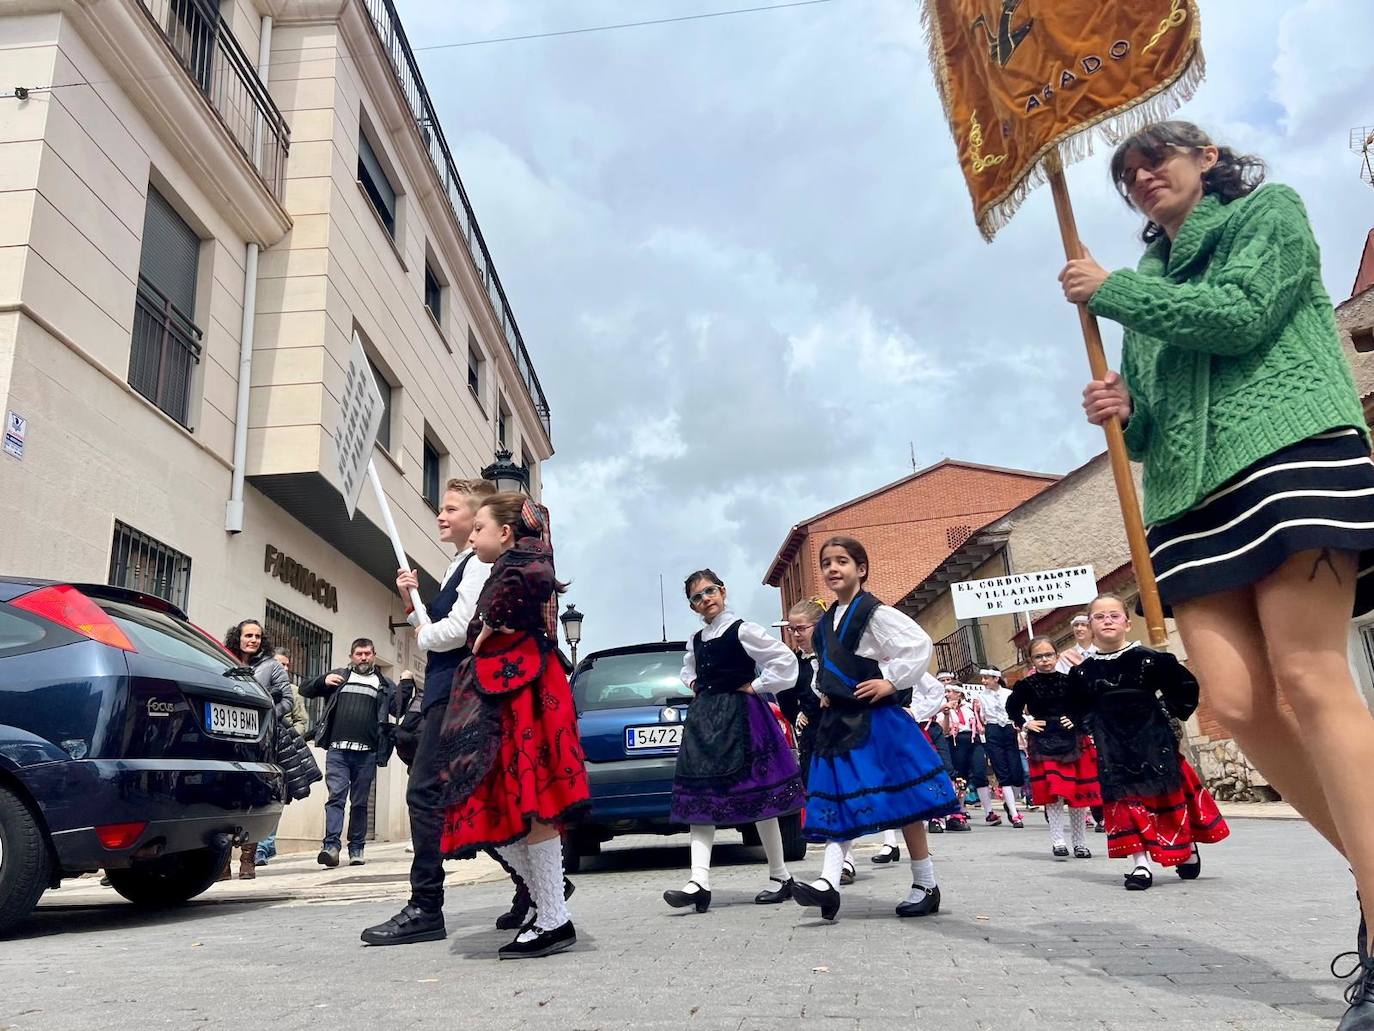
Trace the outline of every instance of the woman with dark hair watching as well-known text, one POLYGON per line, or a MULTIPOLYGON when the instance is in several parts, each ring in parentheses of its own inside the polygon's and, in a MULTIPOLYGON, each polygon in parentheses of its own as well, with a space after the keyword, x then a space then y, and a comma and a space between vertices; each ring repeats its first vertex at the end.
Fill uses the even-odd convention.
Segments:
MULTIPOLYGON (((254 678, 272 697, 279 717, 290 713, 294 707, 294 692, 288 672, 273 658, 275 650, 267 638, 262 622, 255 619, 247 619, 239 622, 226 633, 224 645, 243 665, 252 669, 254 678)), ((239 879, 255 879, 257 842, 246 842, 241 845, 239 879)), ((232 850, 226 856, 220 880, 229 880, 232 850)))
MULTIPOLYGON (((1144 464, 1144 512, 1162 601, 1172 613, 1210 706, 1260 772, 1350 862, 1367 917, 1374 917, 1374 781, 1355 774, 1374 751, 1374 719, 1356 691, 1346 654, 1350 618, 1374 608, 1374 577, 1360 577, 1374 562, 1374 473, 1368 431, 1321 274, 1318 248, 1300 197, 1285 185, 1263 185, 1264 163, 1216 144, 1194 124, 1174 120, 1149 126, 1125 140, 1112 158, 1111 176, 1128 205, 1145 215, 1145 253, 1137 269, 1107 272, 1089 256, 1069 262, 1059 276, 1067 299, 1124 326, 1122 369, 1086 386, 1083 405, 1090 423, 1120 419, 1131 456, 1144 464)), ((1362 918, 1342 1029, 1374 1029, 1374 967, 1362 918)))

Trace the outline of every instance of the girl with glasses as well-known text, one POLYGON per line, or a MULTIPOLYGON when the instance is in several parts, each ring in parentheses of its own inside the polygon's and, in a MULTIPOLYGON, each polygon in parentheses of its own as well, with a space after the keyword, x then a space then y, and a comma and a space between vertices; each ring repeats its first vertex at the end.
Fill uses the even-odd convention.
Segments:
POLYGON ((688 711, 676 764, 671 803, 671 819, 690 827, 691 878, 682 889, 663 892, 668 906, 706 912, 711 903, 710 858, 716 827, 754 823, 768 859, 770 879, 776 886, 759 891, 753 900, 760 905, 780 903, 792 897, 793 883, 785 863, 778 817, 798 812, 806 801, 798 763, 772 710, 760 695, 797 686, 798 662, 791 650, 762 626, 736 617, 728 610, 725 584, 712 570, 704 569, 689 574, 683 585, 690 605, 704 625, 688 643, 680 678, 695 696, 688 711))
POLYGON ((1128 641, 1131 623, 1124 604, 1116 595, 1102 594, 1088 608, 1097 650, 1069 673, 1068 712, 1081 714, 1096 746, 1110 858, 1129 858, 1132 865, 1123 882, 1127 891, 1148 890, 1153 884, 1152 861, 1175 869, 1182 880, 1196 879, 1202 870, 1198 843, 1217 843, 1230 833, 1214 801, 1178 748, 1178 737, 1171 720, 1184 721, 1196 710, 1199 698, 1197 679, 1172 655, 1128 641))

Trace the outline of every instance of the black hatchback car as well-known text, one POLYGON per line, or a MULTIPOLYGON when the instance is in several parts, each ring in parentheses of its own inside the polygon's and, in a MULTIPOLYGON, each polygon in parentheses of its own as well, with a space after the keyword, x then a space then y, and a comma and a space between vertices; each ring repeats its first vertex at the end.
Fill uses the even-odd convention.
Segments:
POLYGON ((105 869, 113 887, 128 900, 148 907, 180 904, 206 890, 214 881, 232 842, 265 838, 279 821, 283 796, 283 773, 272 761, 273 705, 267 693, 219 644, 163 599, 116 587, 0 577, 0 934, 26 917, 46 889, 81 873, 105 869))

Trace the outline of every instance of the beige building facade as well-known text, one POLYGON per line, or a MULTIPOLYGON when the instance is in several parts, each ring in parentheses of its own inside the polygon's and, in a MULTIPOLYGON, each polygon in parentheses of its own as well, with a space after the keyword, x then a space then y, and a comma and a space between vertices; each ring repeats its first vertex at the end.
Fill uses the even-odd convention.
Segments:
MULTIPOLYGON (((392 585, 396 563, 369 489, 350 521, 339 491, 333 435, 352 339, 361 338, 387 405, 374 460, 405 546, 430 594, 451 557, 435 540, 434 511, 444 479, 477 476, 503 447, 526 471, 532 496, 540 495, 540 463, 552 456, 549 407, 390 0, 95 0, 0 0, 0 60, 7 72, 0 96, 0 403, 23 442, 0 456, 0 574, 120 583, 169 597, 216 635, 243 617, 261 618, 302 677, 345 663, 352 638, 372 637, 388 674, 424 670, 392 585)), ((379 839, 405 836, 404 766, 379 776, 374 818, 379 839)), ((322 832, 322 787, 286 809, 282 840, 313 847, 322 832)))

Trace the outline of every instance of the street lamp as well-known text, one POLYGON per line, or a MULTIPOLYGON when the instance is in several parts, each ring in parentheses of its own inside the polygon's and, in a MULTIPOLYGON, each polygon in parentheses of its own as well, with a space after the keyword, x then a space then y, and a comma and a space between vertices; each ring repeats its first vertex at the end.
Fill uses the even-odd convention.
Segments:
POLYGON ((582 613, 578 612, 573 604, 569 603, 566 609, 558 618, 562 624, 566 640, 570 647, 572 664, 576 667, 577 659, 577 648, 581 638, 581 630, 584 617, 582 613))
POLYGON ((512 461, 512 453, 503 446, 495 454, 495 461, 481 471, 482 478, 494 483, 499 492, 527 493, 529 478, 527 471, 512 461))

